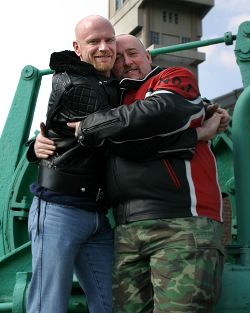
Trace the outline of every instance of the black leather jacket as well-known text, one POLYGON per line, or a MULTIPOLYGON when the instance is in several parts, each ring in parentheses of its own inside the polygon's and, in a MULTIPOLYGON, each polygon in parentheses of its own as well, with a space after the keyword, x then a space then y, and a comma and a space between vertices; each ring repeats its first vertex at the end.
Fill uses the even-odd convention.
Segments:
POLYGON ((82 147, 77 141, 74 134, 74 129, 68 127, 67 122, 79 121, 85 118, 88 114, 115 106, 119 105, 119 89, 118 82, 114 79, 108 79, 97 72, 92 65, 82 62, 74 52, 70 51, 64 51, 51 54, 50 67, 55 71, 52 82, 52 90, 49 101, 47 114, 46 131, 46 136, 50 138, 56 143, 57 149, 55 154, 46 160, 41 160, 39 168, 38 181, 40 185, 50 190, 68 195, 80 196, 91 193, 96 196, 98 191, 103 185, 103 180, 105 168, 105 163, 104 150, 101 148, 97 151, 91 148, 87 149, 82 147))

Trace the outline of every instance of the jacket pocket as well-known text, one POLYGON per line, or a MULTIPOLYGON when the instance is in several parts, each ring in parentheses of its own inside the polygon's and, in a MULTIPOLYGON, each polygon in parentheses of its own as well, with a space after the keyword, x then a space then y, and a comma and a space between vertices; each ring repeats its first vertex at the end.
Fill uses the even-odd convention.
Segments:
POLYGON ((178 178, 171 164, 168 159, 164 159, 163 162, 164 166, 167 170, 172 181, 176 188, 179 189, 181 186, 180 180, 178 178))

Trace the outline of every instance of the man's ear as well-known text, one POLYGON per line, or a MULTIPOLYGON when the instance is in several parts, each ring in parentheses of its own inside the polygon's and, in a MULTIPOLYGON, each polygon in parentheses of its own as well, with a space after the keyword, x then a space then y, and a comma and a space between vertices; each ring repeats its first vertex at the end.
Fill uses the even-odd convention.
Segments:
POLYGON ((152 58, 150 53, 147 49, 146 54, 146 56, 150 64, 152 64, 152 58))
POLYGON ((77 42, 75 41, 73 41, 73 46, 76 54, 80 57, 81 55, 79 46, 77 42))

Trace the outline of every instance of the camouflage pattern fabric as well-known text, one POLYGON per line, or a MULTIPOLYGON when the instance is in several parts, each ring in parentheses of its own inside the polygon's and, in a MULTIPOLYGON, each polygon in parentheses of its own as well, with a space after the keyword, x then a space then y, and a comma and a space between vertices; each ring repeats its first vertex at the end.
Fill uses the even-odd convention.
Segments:
POLYGON ((148 220, 140 221, 118 226, 115 231, 115 257, 113 271, 113 313, 119 313, 182 313, 211 313, 220 293, 224 254, 224 248, 222 244, 222 224, 203 217, 191 217, 188 218, 148 220))

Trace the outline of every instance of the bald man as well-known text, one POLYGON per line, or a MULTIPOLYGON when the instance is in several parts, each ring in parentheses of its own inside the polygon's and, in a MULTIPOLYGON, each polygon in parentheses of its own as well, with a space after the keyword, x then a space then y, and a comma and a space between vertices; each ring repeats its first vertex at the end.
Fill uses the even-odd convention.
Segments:
POLYGON ((39 165, 38 176, 38 182, 30 186, 35 198, 30 209, 28 224, 32 245, 32 276, 29 288, 27 307, 27 313, 66 313, 72 285, 74 271, 87 298, 87 302, 90 313, 112 313, 111 273, 113 250, 113 233, 106 215, 109 205, 103 195, 104 167, 105 159, 103 150, 99 149, 97 153, 91 149, 87 150, 78 144, 74 136, 74 131, 67 126, 66 122, 80 120, 90 113, 119 104, 119 95, 117 81, 111 77, 111 72, 116 56, 116 46, 114 30, 109 21, 102 17, 93 15, 82 19, 76 26, 75 31, 74 51, 65 51, 51 54, 50 66, 54 71, 51 96, 49 100, 45 134, 57 143, 57 153, 46 160, 42 160, 39 165))

